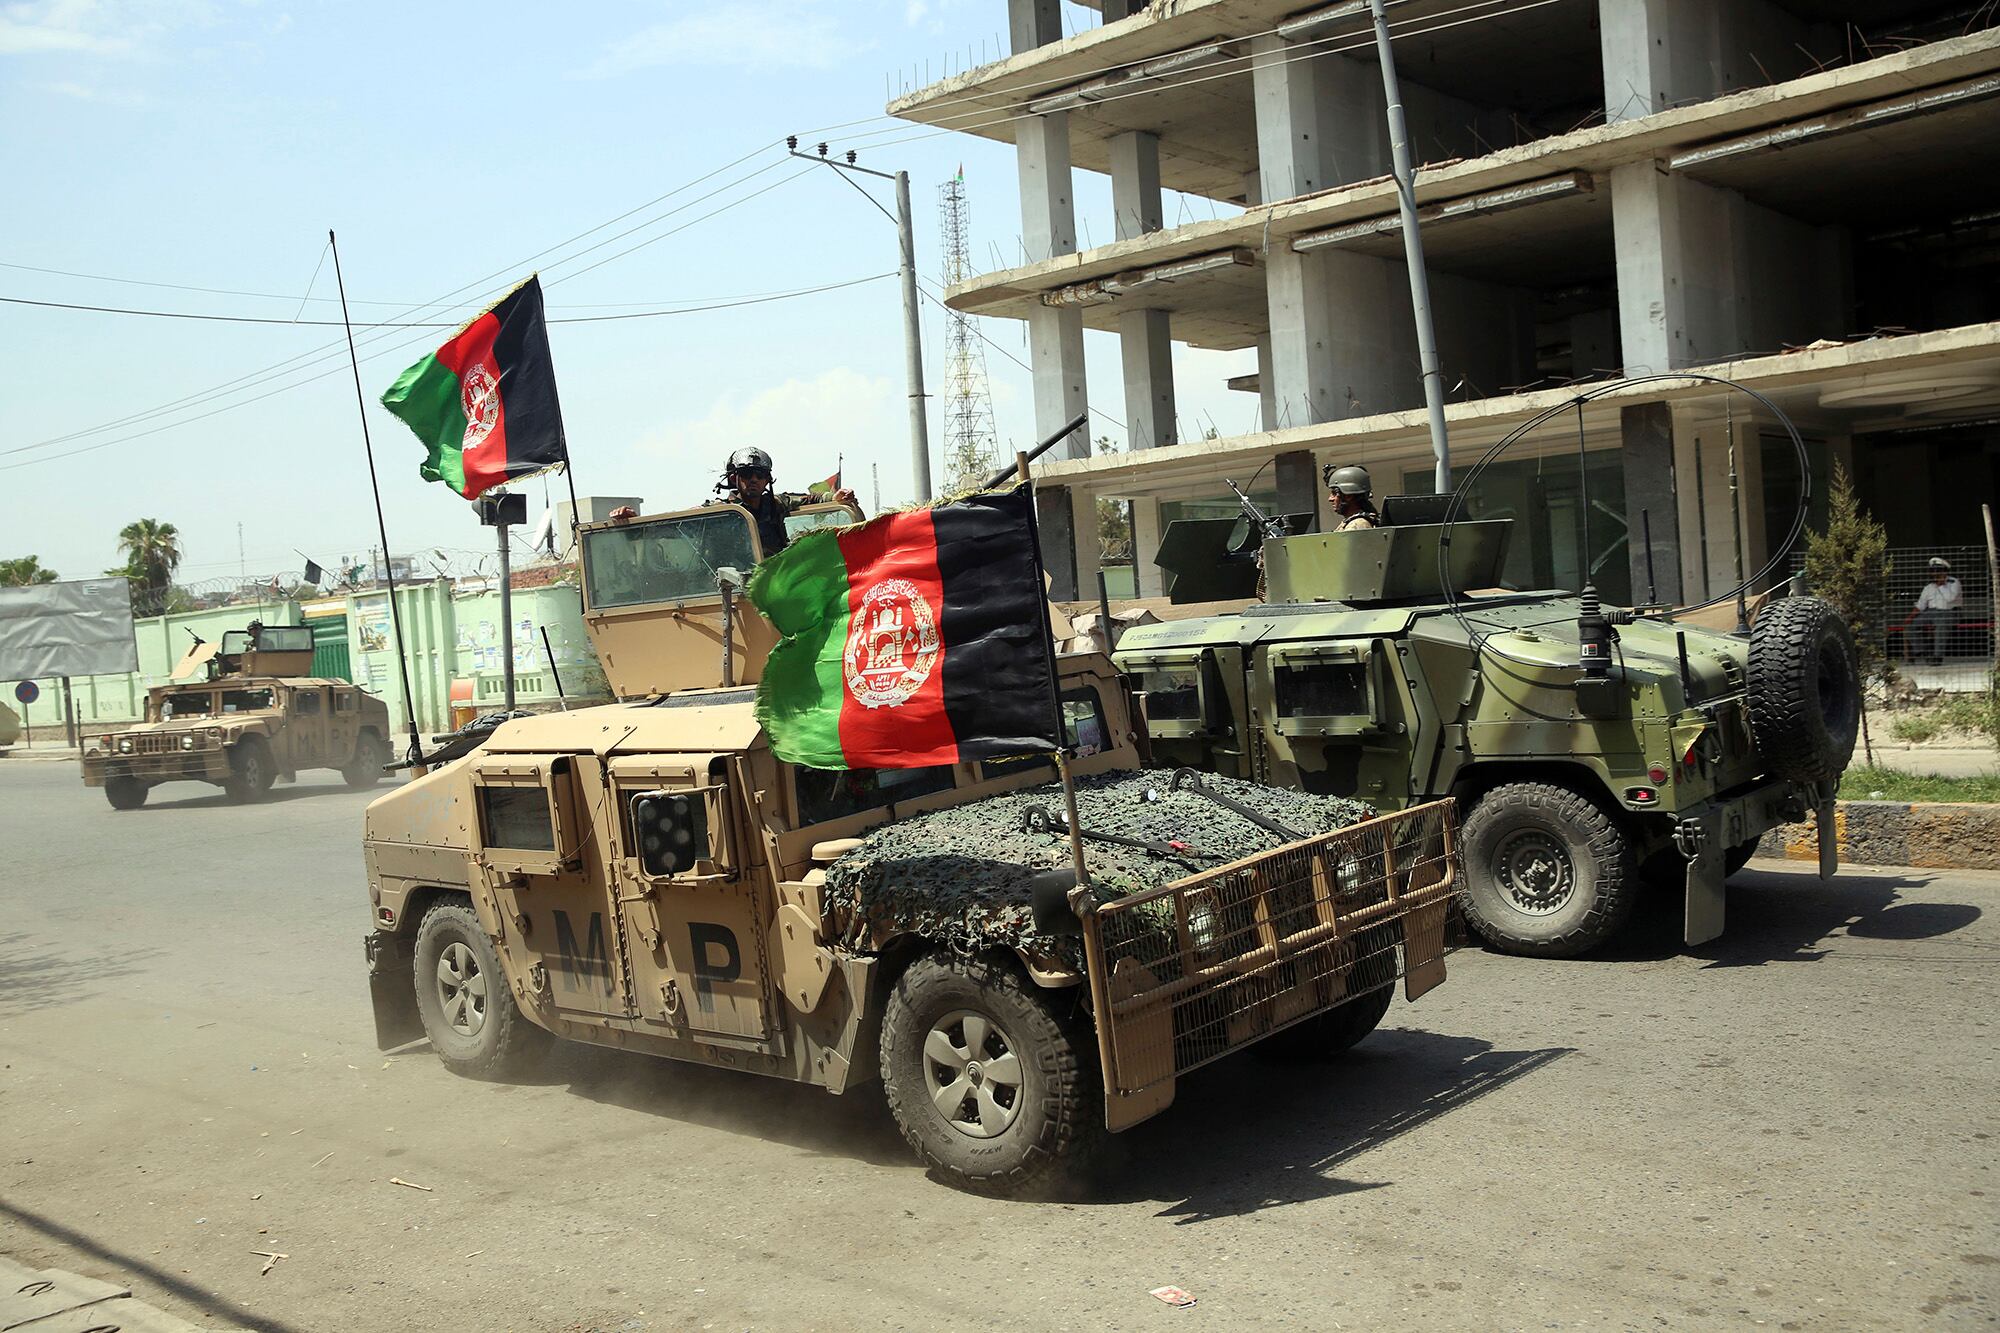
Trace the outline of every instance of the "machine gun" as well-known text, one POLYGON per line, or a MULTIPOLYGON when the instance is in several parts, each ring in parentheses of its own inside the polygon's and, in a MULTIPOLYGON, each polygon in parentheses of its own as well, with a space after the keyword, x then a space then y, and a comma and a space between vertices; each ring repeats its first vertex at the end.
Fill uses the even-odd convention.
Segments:
POLYGON ((1261 533, 1263 538, 1281 538, 1292 534, 1282 518, 1265 514, 1233 480, 1225 478, 1225 482, 1237 497, 1245 519, 1252 525, 1252 530, 1261 533))

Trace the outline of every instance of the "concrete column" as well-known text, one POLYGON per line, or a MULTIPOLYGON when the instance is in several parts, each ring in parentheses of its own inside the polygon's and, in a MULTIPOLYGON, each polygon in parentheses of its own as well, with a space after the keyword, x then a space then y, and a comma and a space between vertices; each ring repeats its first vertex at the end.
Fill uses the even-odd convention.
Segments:
POLYGON ((1169 318, 1166 311, 1142 309, 1120 314, 1120 334, 1129 448, 1134 451, 1173 444, 1177 441, 1175 396, 1169 318))
POLYGON ((1076 599, 1094 602, 1097 595, 1101 559, 1095 495, 1079 490, 1071 490, 1072 522, 1074 545, 1076 599))
POLYGON ((1102 0, 1101 15, 1103 23, 1110 23, 1126 18, 1146 7, 1148 0, 1102 0))
POLYGON ((1131 500, 1136 593, 1140 597, 1154 597, 1163 595, 1161 571, 1155 563, 1163 531, 1159 500, 1139 496, 1131 500))
MULTIPOLYGON (((1028 316, 1030 362, 1033 378, 1035 428, 1038 439, 1047 437, 1086 409, 1082 313, 1074 308, 1036 307, 1028 316)), ((1087 429, 1066 439, 1042 457, 1052 460, 1086 457, 1091 453, 1087 429)))
MULTIPOLYGON (((1024 235, 1030 259, 1037 261, 1076 251, 1067 114, 1054 112, 1018 123, 1016 143, 1024 235)), ((1081 312, 1074 308, 1040 307, 1028 316, 1031 367, 1034 383, 1035 423, 1038 436, 1044 438, 1085 409, 1086 391, 1081 312)), ((1066 459, 1089 455, 1087 431, 1083 439, 1072 437, 1044 457, 1066 459)))
POLYGON ((1078 599, 1078 579, 1076 529, 1070 489, 1063 486, 1043 486, 1035 489, 1035 502, 1042 556, 1049 581, 1049 597, 1056 601, 1073 601, 1078 599))
POLYGON ((1253 38, 1251 45, 1254 110, 1256 122, 1260 197, 1265 201, 1278 201, 1325 188, 1329 181, 1328 135, 1322 121, 1326 99, 1319 95, 1320 69, 1329 62, 1319 59, 1291 60, 1298 53, 1291 44, 1273 35, 1253 38))
POLYGON ((1273 340, 1268 334, 1256 341, 1260 407, 1260 428, 1266 431, 1278 429, 1275 393, 1275 378, 1273 368, 1273 340))
POLYGON ((1671 409, 1662 402, 1623 407, 1620 412, 1621 448, 1632 590, 1635 602, 1646 597, 1648 550, 1644 542, 1649 521, 1654 588, 1656 599, 1672 604, 1682 603, 1682 562, 1675 480, 1675 440, 1671 409))
POLYGON ((1341 415, 1332 356, 1336 330, 1327 288, 1325 253, 1299 254, 1282 241, 1266 255, 1266 277, 1271 351, 1266 393, 1272 418, 1265 424, 1272 429, 1294 428, 1331 420, 1341 415))
POLYGON ((1821 34, 1767 0, 1599 0, 1599 26, 1607 121, 1612 124, 1808 72, 1837 48, 1825 47, 1818 57, 1809 49, 1821 34))
POLYGON ((1752 203, 1736 193, 1671 173, 1653 161, 1615 167, 1611 173, 1621 341, 1626 370, 1658 372, 1744 353, 1776 352, 1782 343, 1806 343, 1822 336, 1843 336, 1849 328, 1847 262, 1836 230, 1807 224, 1752 203))
POLYGON ((1109 146, 1116 238, 1122 240, 1161 230, 1163 226, 1158 135, 1145 131, 1132 131, 1112 137, 1109 146))
POLYGON ((1278 454, 1274 468, 1279 512, 1286 515, 1301 513, 1312 515, 1311 531, 1321 528, 1320 504, 1321 483, 1318 463, 1310 450, 1297 450, 1278 454))
POLYGON ((1009 27, 1011 50, 1016 54, 1062 40, 1061 0, 1008 0, 1009 27))
POLYGON ((1659 163, 1644 161, 1614 168, 1611 174, 1621 341, 1625 369, 1630 373, 1662 372, 1741 350, 1733 315, 1731 247, 1725 225, 1689 206, 1695 193, 1709 188, 1668 173, 1659 163))
POLYGON ((1069 128, 1067 112, 1052 112, 1016 122, 1017 167, 1022 213, 1024 243, 1031 263, 1076 251, 1069 128))

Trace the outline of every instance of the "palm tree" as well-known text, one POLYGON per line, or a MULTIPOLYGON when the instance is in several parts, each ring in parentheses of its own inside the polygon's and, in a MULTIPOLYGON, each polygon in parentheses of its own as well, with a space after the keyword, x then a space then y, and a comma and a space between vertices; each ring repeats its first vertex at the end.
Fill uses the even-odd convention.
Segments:
POLYGON ((110 571, 128 578, 133 586, 135 611, 145 615, 159 614, 165 606, 172 577, 182 559, 177 530, 173 524, 150 519, 141 519, 128 524, 120 531, 117 548, 127 556, 124 570, 110 571))
POLYGON ((0 587, 22 587, 53 582, 59 578, 57 572, 41 565, 38 556, 28 555, 17 558, 0 560, 0 587))

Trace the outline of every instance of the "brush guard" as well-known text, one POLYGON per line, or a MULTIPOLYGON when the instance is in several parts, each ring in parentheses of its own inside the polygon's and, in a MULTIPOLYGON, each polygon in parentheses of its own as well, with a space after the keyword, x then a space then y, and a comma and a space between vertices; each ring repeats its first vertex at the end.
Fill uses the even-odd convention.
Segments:
POLYGON ((1090 988, 1105 1086, 1107 1128, 1117 1132, 1168 1107, 1178 1076, 1403 978, 1406 997, 1412 1001, 1444 981, 1447 928, 1460 875, 1455 804, 1443 799, 1295 842, 1084 911, 1082 921, 1090 988))

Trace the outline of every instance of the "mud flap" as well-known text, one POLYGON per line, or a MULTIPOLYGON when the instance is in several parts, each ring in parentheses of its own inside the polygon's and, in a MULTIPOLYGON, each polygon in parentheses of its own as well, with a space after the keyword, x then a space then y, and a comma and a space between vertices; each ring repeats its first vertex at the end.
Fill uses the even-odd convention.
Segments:
POLYGON ((1684 843, 1698 840, 1698 848, 1680 847, 1683 854, 1695 850, 1687 865, 1684 918, 1684 941, 1689 947, 1705 943, 1723 934, 1725 915, 1725 849, 1722 845, 1720 817, 1716 812, 1711 812, 1698 818, 1684 821, 1683 829, 1698 823, 1699 832, 1683 839, 1684 843))
POLYGON ((1835 801, 1829 797, 1819 803, 1816 812, 1816 834, 1818 846, 1818 874, 1821 879, 1829 879, 1837 872, 1839 864, 1838 839, 1835 801))
POLYGON ((412 972, 414 952, 407 942, 393 936, 372 932, 364 942, 378 1049, 386 1051, 420 1039, 424 1034, 417 1006, 412 972))

